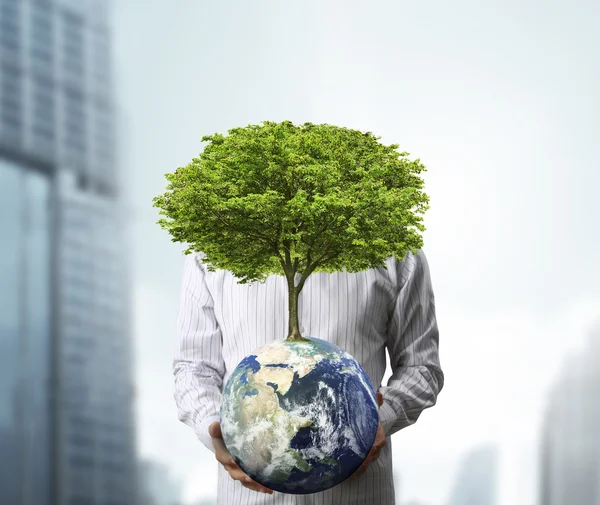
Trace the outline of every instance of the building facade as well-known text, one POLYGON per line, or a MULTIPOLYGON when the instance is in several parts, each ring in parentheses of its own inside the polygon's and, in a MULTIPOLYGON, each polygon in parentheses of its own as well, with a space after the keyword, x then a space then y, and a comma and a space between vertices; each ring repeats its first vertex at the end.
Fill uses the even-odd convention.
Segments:
POLYGON ((0 0, 0 228, 3 244, 0 250, 0 459, 0 503, 18 505, 134 505, 137 492, 130 294, 126 213, 119 181, 111 52, 110 12, 107 0, 0 0))
POLYGON ((158 461, 150 459, 146 459, 140 462, 140 469, 139 483, 141 502, 145 505, 182 505, 181 490, 180 482, 174 479, 168 466, 158 461))
POLYGON ((473 450, 466 455, 459 469, 448 503, 448 505, 495 505, 497 501, 498 457, 498 452, 495 446, 492 445, 488 446, 482 446, 473 450))
POLYGON ((566 360, 562 371, 551 389, 546 408, 542 430, 540 458, 540 490, 539 501, 540 505, 600 505, 600 371, 597 364, 600 359, 600 324, 590 332, 589 344, 583 353, 573 355, 566 360))

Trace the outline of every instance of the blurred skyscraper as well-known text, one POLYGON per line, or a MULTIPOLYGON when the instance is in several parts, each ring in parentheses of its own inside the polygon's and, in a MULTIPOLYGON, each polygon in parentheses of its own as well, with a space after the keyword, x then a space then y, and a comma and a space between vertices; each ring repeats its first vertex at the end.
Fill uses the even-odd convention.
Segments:
POLYGON ((497 449, 493 446, 484 446, 472 450, 464 459, 457 475, 457 479, 451 493, 448 505, 494 505, 497 500, 497 483, 498 461, 497 449))
POLYGON ((573 355, 566 360, 562 372, 553 386, 548 399, 542 430, 540 486, 540 498, 539 505, 600 505, 600 369, 597 365, 600 361, 600 324, 591 331, 588 348, 581 354, 573 355))
POLYGON ((140 466, 140 505, 181 505, 181 490, 178 482, 174 480, 167 466, 156 461, 145 459, 140 466))
POLYGON ((116 157, 110 23, 107 0, 0 0, 0 287, 0 504, 5 505, 133 505, 136 499, 136 472, 129 284, 127 239, 116 157))

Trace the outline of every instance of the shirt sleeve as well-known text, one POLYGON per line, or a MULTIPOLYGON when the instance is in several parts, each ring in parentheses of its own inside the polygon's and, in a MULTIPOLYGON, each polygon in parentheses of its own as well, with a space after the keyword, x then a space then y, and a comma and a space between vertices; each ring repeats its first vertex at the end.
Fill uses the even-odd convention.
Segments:
POLYGON ((213 422, 220 420, 220 403, 225 366, 222 354, 222 335, 214 314, 214 302, 206 284, 204 267, 201 262, 201 253, 186 255, 180 297, 180 304, 177 319, 177 336, 172 369, 175 383, 174 397, 178 410, 178 419, 193 428, 198 438, 211 452, 215 452, 207 427, 213 422))
POLYGON ((443 389, 444 375, 441 369, 438 350, 439 346, 439 334, 435 311, 434 297, 428 263, 423 251, 419 250, 417 254, 407 253, 403 262, 396 259, 395 279, 398 290, 392 303, 393 308, 388 328, 387 346, 389 351, 392 373, 387 385, 380 388, 384 401, 380 409, 380 420, 386 435, 390 435, 416 422, 423 410, 436 404, 438 394, 443 389))

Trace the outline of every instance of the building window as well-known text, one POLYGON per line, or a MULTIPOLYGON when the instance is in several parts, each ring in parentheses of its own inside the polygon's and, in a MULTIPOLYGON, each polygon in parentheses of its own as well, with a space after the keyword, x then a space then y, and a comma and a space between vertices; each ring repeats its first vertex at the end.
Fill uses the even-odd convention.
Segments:
POLYGON ((71 496, 68 501, 69 505, 94 505, 94 499, 91 497, 74 495, 76 496, 71 496))
POLYGON ((64 272, 64 281, 68 284, 72 283, 82 287, 90 291, 92 290, 93 284, 88 272, 84 270, 76 269, 69 269, 64 272))
POLYGON ((94 472, 85 469, 81 470, 77 468, 70 468, 70 479, 69 486, 72 497, 77 497, 77 499, 87 500, 89 495, 94 492, 94 472))
MULTIPOLYGON (((67 302, 69 303, 64 303, 60 310, 61 316, 69 320, 75 320, 78 318, 84 317, 87 319, 93 317, 92 311, 90 306, 86 304, 80 303, 75 303, 72 301, 67 302)), ((89 333, 89 330, 85 331, 89 333)))
MULTIPOLYGON (((118 461, 104 461, 101 466, 104 472, 108 474, 120 475, 126 470, 126 466, 124 460, 118 461)), ((106 447, 112 452, 110 453, 113 454, 121 452, 123 448, 122 446, 119 447, 114 446, 110 447, 106 447)))
POLYGON ((69 443, 76 447, 91 450, 94 446, 94 442, 92 438, 87 434, 74 432, 68 435, 69 443))
POLYGON ((83 304, 87 305, 92 302, 92 292, 90 288, 86 285, 78 283, 68 282, 70 283, 65 283, 64 289, 65 291, 65 297, 68 302, 75 305, 79 304, 83 304))
MULTIPOLYGON (((65 222, 69 229, 77 230, 79 232, 82 230, 89 230, 90 228, 91 220, 90 211, 83 206, 76 204, 71 204, 65 208, 64 215, 65 222)), ((80 182, 85 178, 85 174, 79 173, 81 174, 77 174, 77 186, 80 188, 85 185, 80 182)), ((87 268, 91 262, 87 255, 85 258, 80 258, 86 263, 83 266, 77 265, 77 269, 81 269, 85 266, 87 268)))
POLYGON ((93 467, 94 463, 94 459, 91 455, 83 454, 73 454, 69 456, 69 462, 71 467, 78 468, 89 468, 93 467))
POLYGON ((51 143, 55 137, 55 116, 54 87, 52 81, 39 77, 33 79, 33 95, 32 99, 33 107, 33 129, 37 142, 42 142, 51 143))
MULTIPOLYGON (((89 353, 82 352, 79 350, 70 350, 67 352, 65 352, 65 359, 68 363, 76 365, 84 365, 88 363, 90 359, 89 353)), ((78 399, 85 401, 85 395, 83 395, 78 399)), ((74 395, 76 394, 73 391, 70 392, 74 395)))
MULTIPOLYGON (((68 272, 80 272, 88 274, 92 266, 91 260, 85 255, 80 253, 76 253, 70 250, 66 250, 64 256, 64 260, 65 270, 68 272)), ((86 221, 82 220, 77 222, 77 223, 81 225, 80 230, 86 230, 85 225, 86 221)), ((75 224, 72 220, 67 223, 71 226, 75 224)))
POLYGON ((32 32, 31 45, 31 54, 35 64, 44 67, 49 67, 52 62, 53 33, 52 24, 52 15, 51 4, 44 2, 34 2, 31 16, 31 28, 32 32))
POLYGON ((100 109, 96 109, 95 120, 95 153, 97 160, 101 163, 113 163, 113 149, 114 141, 113 136, 112 117, 105 111, 100 109))
POLYGON ((2 122, 8 127, 7 129, 14 134, 20 132, 22 125, 22 96, 21 92, 22 84, 22 75, 20 70, 12 66, 4 65, 3 64, 0 77, 0 92, 1 100, 0 105, 2 122))
POLYGON ((64 11, 62 16, 63 26, 63 57, 64 67, 66 71, 77 77, 81 77, 83 74, 84 52, 83 21, 81 17, 68 11, 64 11))
POLYGON ((20 35, 21 31, 20 14, 20 0, 3 0, 0 4, 0 39, 2 46, 10 52, 17 52, 20 48, 20 35))
POLYGON ((94 57, 93 72, 94 80, 101 84, 103 88, 110 83, 111 75, 110 59, 111 53, 111 49, 109 43, 109 35, 103 30, 96 32, 93 38, 93 59, 94 57))
POLYGON ((83 95, 80 91, 66 87, 64 96, 65 98, 65 121, 66 147, 73 155, 84 157, 86 149, 86 120, 83 95))

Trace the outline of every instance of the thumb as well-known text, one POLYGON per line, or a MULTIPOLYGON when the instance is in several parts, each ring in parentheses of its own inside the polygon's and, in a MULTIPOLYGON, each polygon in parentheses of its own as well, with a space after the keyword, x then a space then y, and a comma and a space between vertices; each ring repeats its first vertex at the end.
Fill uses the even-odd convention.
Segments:
POLYGON ((209 425, 209 435, 213 438, 222 438, 222 434, 220 424, 219 422, 214 422, 209 425))
POLYGON ((378 405, 380 408, 383 404, 383 398, 382 394, 378 391, 376 393, 378 405))

